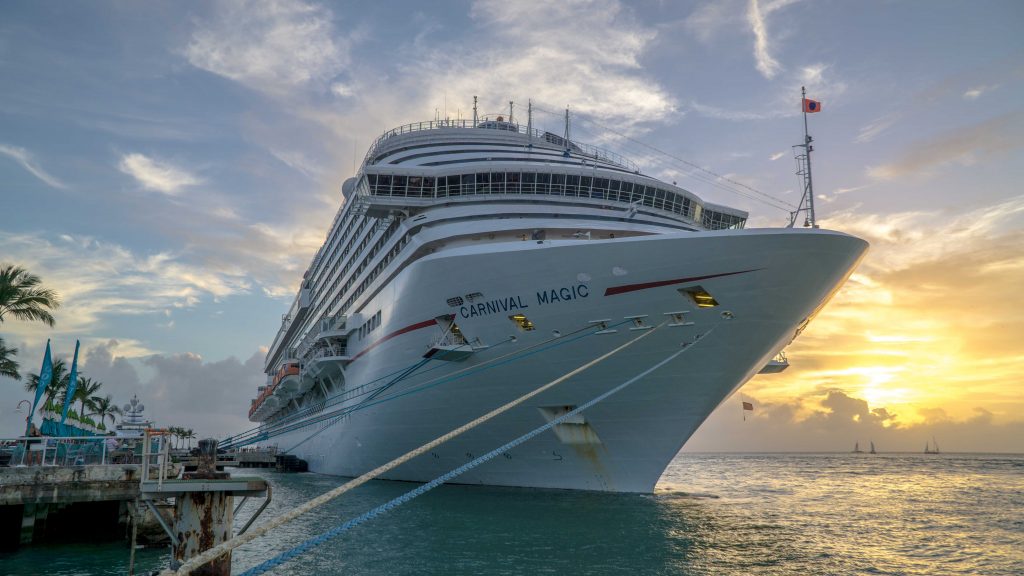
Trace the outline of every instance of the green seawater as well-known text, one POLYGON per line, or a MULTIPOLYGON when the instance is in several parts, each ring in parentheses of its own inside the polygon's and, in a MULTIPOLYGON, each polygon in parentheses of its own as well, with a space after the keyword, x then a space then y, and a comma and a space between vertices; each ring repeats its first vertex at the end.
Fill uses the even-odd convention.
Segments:
MULTIPOLYGON (((639 495, 448 485, 356 528, 271 572, 290 575, 465 574, 700 574, 1024 574, 1024 455, 826 454, 680 454, 666 472, 655 495, 639 495)), ((407 482, 372 482, 283 529, 239 549, 233 557, 236 574, 416 486, 407 482)), ((0 557, 0 574, 51 575, 127 574, 129 550, 123 543, 29 547, 0 557)), ((338 485, 342 479, 314 474, 279 474, 265 471, 235 470, 235 475, 264 475, 273 485, 274 499, 266 514, 276 515, 338 485)), ((167 565, 167 550, 139 550, 137 574, 167 565)), ((249 501, 235 524, 239 526, 258 504, 249 501)))

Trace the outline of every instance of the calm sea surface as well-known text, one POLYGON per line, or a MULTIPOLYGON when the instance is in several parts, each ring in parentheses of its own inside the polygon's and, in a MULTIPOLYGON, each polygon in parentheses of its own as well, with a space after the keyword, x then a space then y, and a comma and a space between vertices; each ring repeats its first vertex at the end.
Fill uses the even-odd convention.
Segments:
MULTIPOLYGON (((277 570, 274 574, 986 574, 1024 574, 1024 456, 997 455, 843 454, 682 454, 670 465, 656 495, 629 495, 446 485, 361 526, 277 570)), ((416 486, 408 483, 375 482, 358 489, 318 512, 235 552, 234 566, 237 573, 416 486)), ((128 550, 124 544, 30 548, 0 557, 0 574, 127 574, 128 550)), ((339 479, 311 474, 291 475, 254 471, 272 481, 275 499, 267 512, 275 515, 339 484, 339 479)), ((167 554, 162 550, 140 550, 137 566, 146 571, 165 566, 167 554)), ((246 516, 258 506, 250 501, 239 516, 246 516)), ((255 472, 236 470, 236 476, 255 472)))

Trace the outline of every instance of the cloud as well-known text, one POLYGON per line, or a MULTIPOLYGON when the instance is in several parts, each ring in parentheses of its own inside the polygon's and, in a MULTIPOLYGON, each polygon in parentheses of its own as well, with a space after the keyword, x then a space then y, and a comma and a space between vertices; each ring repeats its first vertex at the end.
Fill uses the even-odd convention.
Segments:
POLYGON ((766 14, 762 14, 761 6, 758 0, 750 0, 747 13, 747 18, 755 38, 754 45, 754 56, 757 70, 767 79, 772 79, 781 69, 781 65, 769 54, 769 40, 765 20, 766 14))
POLYGON ((981 85, 971 88, 964 92, 963 97, 966 100, 976 100, 985 93, 993 91, 999 87, 999 85, 981 85))
POLYGON ((32 156, 28 151, 23 148, 8 145, 4 144, 0 144, 0 153, 13 159, 34 176, 51 187, 59 189, 67 189, 66 185, 58 179, 45 171, 37 165, 32 156))
POLYGON ((780 402, 765 402, 748 394, 741 395, 742 400, 754 403, 755 410, 743 419, 739 398, 729 399, 711 415, 686 445, 685 451, 789 451, 844 452, 851 451, 856 443, 866 452, 872 441, 881 452, 918 452, 923 450, 925 442, 936 438, 945 452, 975 451, 1013 453, 1024 451, 1024 420, 997 422, 990 411, 983 408, 974 408, 962 418, 953 418, 941 409, 931 410, 923 421, 916 423, 903 423, 900 414, 881 407, 874 407, 867 401, 837 389, 825 389, 812 392, 796 400, 780 402))
POLYGON ((145 359, 142 364, 155 372, 141 387, 151 416, 163 425, 182 426, 195 429, 201 435, 219 438, 238 433, 253 426, 247 419, 251 398, 255 396, 257 387, 265 383, 266 377, 262 370, 264 354, 257 350, 244 363, 233 357, 215 362, 205 362, 199 354, 185 353, 170 355, 155 355, 145 359))
POLYGON ((272 0, 264 2, 239 0, 219 3, 212 18, 198 24, 184 53, 193 66, 227 78, 259 91, 281 96, 293 88, 328 82, 339 73, 348 62, 348 42, 335 35, 332 12, 325 7, 296 0, 272 0))
POLYGON ((869 168, 867 173, 873 177, 886 180, 912 175, 927 175, 929 170, 951 163, 971 165, 986 157, 996 156, 1024 146, 1024 113, 1016 112, 999 116, 975 125, 963 127, 920 141, 909 146, 895 162, 869 168))
POLYGON ((871 141, 880 134, 892 126, 900 117, 895 114, 888 114, 872 121, 860 129, 858 135, 854 140, 855 143, 866 143, 871 141))
MULTIPOLYGON (((482 102, 483 112, 505 110, 509 97, 533 98, 539 112, 545 105, 553 114, 569 103, 575 113, 601 118, 602 122, 628 129, 645 122, 663 121, 676 111, 676 102, 654 79, 643 73, 640 58, 657 33, 640 24, 621 3, 613 0, 508 3, 496 0, 482 0, 474 3, 470 13, 476 30, 458 46, 443 44, 421 57, 404 71, 429 86, 427 97, 429 102, 441 102, 446 94, 479 94, 492 96, 482 102)), ((462 102, 463 113, 471 106, 462 102)), ((449 109, 457 107, 450 102, 449 109)))
MULTIPOLYGON (((854 234, 872 243, 861 266, 825 309, 787 350, 792 366, 781 375, 756 377, 742 392, 760 399, 761 403, 784 405, 795 423, 822 409, 821 401, 831 389, 865 401, 873 409, 883 409, 898 416, 883 427, 912 428, 934 422, 935 409, 945 408, 948 418, 961 422, 977 417, 976 407, 992 413, 992 423, 1002 425, 1021 420, 1024 404, 1019 374, 1024 373, 1024 354, 1018 344, 1024 340, 1024 315, 1019 286, 1024 285, 1024 268, 1019 251, 1024 242, 1024 195, 953 216, 935 209, 874 215, 859 209, 837 213, 823 224, 829 228, 854 234)), ((801 442, 794 437, 775 449, 825 449, 824 444, 801 442)), ((984 444, 964 445, 964 449, 980 450, 993 449, 984 444)), ((807 435, 813 430, 796 426, 807 435)))
POLYGON ((131 153, 123 156, 118 165, 120 171, 135 178, 144 188, 161 192, 173 196, 178 194, 182 188, 202 183, 202 180, 188 172, 169 163, 151 158, 139 153, 131 153))
MULTIPOLYGON (((26 267, 43 278, 45 285, 57 291, 62 296, 63 303, 57 329, 57 334, 101 334, 102 319, 115 315, 157 314, 168 308, 195 306, 203 298, 221 297, 248 292, 252 284, 244 272, 236 267, 204 267, 191 263, 180 253, 162 252, 140 255, 122 246, 86 236, 63 235, 53 240, 42 234, 20 234, 0 232, 0 244, 5 247, 5 258, 26 267)), ((51 331, 48 327, 22 323, 10 324, 7 328, 20 335, 38 340, 51 331)))
POLYGON ((275 148, 270 148, 269 151, 273 156, 287 166, 309 178, 313 178, 322 175, 324 171, 323 168, 300 151, 292 150, 282 150, 275 148))
POLYGON ((698 114, 705 117, 740 122, 755 120, 766 120, 796 116, 801 113, 799 92, 793 91, 793 86, 805 86, 809 97, 821 101, 827 106, 831 99, 837 98, 845 92, 847 87, 846 83, 834 73, 831 66, 823 63, 813 63, 788 72, 785 79, 779 81, 773 97, 758 97, 757 108, 749 109, 734 106, 726 107, 711 106, 695 101, 690 101, 689 108, 698 114))
POLYGON ((737 6, 725 1, 713 1, 704 4, 695 9, 684 21, 683 25, 686 30, 692 34, 702 43, 707 43, 722 29, 737 18, 737 6))
POLYGON ((93 346, 84 353, 83 373, 103 383, 102 393, 113 395, 118 405, 123 405, 136 393, 146 407, 146 415, 162 426, 182 426, 195 429, 203 437, 212 435, 219 438, 239 432, 252 426, 246 418, 250 400, 254 395, 257 387, 265 382, 262 366, 265 350, 257 350, 244 363, 233 357, 217 362, 205 362, 199 354, 187 353, 165 355, 155 354, 139 359, 130 359, 121 354, 121 341, 110 340, 93 346))
POLYGON ((759 0, 750 0, 746 15, 748 23, 754 36, 753 52, 757 69, 766 79, 772 79, 784 68, 771 54, 772 49, 770 45, 771 41, 768 34, 766 22, 767 17, 772 13, 800 0, 775 0, 762 5, 759 0))
POLYGON ((781 158, 787 154, 787 151, 781 151, 783 152, 778 152, 770 155, 769 160, 771 161, 775 161, 781 158))
POLYGON ((860 190, 865 188, 868 186, 858 186, 854 187, 837 188, 833 192, 834 195, 840 195, 860 190))

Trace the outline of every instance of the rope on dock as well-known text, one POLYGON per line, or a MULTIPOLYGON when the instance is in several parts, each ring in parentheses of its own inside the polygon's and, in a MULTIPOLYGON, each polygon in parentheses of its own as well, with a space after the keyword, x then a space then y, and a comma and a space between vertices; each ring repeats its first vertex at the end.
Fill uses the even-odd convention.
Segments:
POLYGON ((258 576, 295 558, 307 551, 359 525, 412 500, 421 495, 514 448, 608 398, 673 360, 688 349, 682 348, 635 376, 568 412, 502 446, 375 508, 328 531, 309 539, 294 547, 244 572, 239 576, 258 576))
POLYGON ((608 352, 545 384, 536 389, 521 396, 407 453, 305 503, 275 518, 245 534, 239 535, 208 550, 192 558, 183 564, 175 571, 164 571, 165 575, 183 576, 228 552, 257 538, 292 520, 385 473, 488 421, 563 382, 616 354, 661 329, 667 322, 663 322, 653 329, 647 331, 608 352))

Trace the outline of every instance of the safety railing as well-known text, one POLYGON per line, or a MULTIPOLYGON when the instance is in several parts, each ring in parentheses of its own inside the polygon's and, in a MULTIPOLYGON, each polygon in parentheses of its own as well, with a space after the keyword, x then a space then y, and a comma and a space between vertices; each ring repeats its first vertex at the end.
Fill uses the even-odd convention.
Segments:
POLYGON ((153 482, 152 476, 156 476, 155 483, 161 488, 165 480, 172 476, 171 472, 170 444, 169 440, 170 434, 168 430, 156 429, 146 429, 142 441, 142 450, 141 455, 142 467, 141 483, 153 482))
POLYGON ((537 140, 565 147, 572 153, 612 163, 636 173, 640 171, 639 166, 634 162, 619 154, 591 145, 570 140, 567 144, 565 139, 552 133, 536 129, 531 129, 521 124, 490 120, 485 118, 475 123, 470 120, 453 120, 449 119, 433 121, 416 122, 397 127, 384 133, 373 142, 363 160, 363 166, 367 166, 389 138, 416 132, 446 128, 477 129, 487 129, 529 134, 537 140))
POLYGON ((0 466, 57 466, 85 466, 119 464, 138 464, 142 462, 142 439, 107 436, 87 437, 42 437, 0 438, 0 466))

